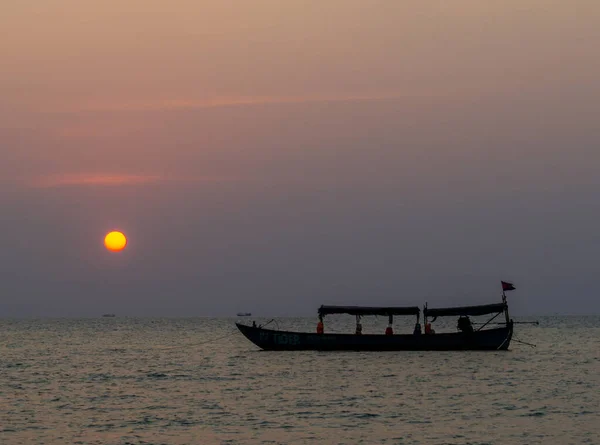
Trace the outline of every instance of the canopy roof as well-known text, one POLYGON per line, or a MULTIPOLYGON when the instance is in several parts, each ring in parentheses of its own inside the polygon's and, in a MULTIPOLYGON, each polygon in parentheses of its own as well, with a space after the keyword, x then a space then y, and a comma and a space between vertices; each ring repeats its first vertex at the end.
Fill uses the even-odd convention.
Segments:
POLYGON ((443 308, 424 308, 424 316, 428 317, 451 316, 475 316, 501 312, 506 308, 506 303, 497 303, 493 304, 474 306, 455 307, 443 308))
POLYGON ((374 307, 352 306, 330 306, 322 305, 318 311, 319 315, 338 314, 363 315, 380 315, 384 316, 395 315, 420 315, 420 309, 418 306, 408 307, 374 307))

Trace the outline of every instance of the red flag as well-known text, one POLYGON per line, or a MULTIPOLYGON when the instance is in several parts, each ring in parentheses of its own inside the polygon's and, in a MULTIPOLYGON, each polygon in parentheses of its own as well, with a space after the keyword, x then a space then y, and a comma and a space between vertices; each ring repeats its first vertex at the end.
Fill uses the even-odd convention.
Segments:
POLYGON ((516 289, 514 285, 512 283, 501 281, 502 286, 502 290, 505 291, 509 291, 514 290, 516 289))

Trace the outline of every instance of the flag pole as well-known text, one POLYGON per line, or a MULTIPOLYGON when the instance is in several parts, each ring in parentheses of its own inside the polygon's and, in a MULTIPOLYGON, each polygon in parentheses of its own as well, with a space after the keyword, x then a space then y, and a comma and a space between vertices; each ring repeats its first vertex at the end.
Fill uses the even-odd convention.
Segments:
POLYGON ((504 288, 504 284, 501 280, 502 294, 502 299, 504 304, 504 308, 506 323, 508 326, 509 322, 509 318, 508 309, 506 301, 506 297, 504 288))

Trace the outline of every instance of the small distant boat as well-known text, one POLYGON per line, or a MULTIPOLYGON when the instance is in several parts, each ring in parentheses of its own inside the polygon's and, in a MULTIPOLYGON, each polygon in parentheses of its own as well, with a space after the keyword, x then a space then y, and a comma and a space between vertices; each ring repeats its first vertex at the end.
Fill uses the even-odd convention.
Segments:
POLYGON ((110 318, 115 317, 117 316, 114 314, 103 314, 102 317, 110 318))
POLYGON ((418 306, 402 307, 321 306, 318 311, 320 322, 326 315, 339 314, 356 315, 357 325, 356 333, 316 333, 285 331, 263 328, 254 324, 250 326, 236 322, 237 327, 244 336, 258 347, 265 350, 306 350, 329 351, 343 350, 364 351, 421 351, 486 350, 492 351, 508 349, 513 333, 513 320, 509 318, 508 307, 504 290, 515 290, 511 283, 503 283, 502 302, 487 305, 442 308, 429 308, 425 305, 423 313, 425 333, 421 333, 421 328, 419 323, 421 312, 418 306), (363 316, 389 316, 390 334, 362 334, 362 326, 359 319, 363 316), (411 334, 393 334, 391 327, 394 316, 416 316, 415 331, 411 334), (458 316, 457 332, 437 333, 430 326, 438 317, 458 316), (477 327, 473 326, 469 316, 491 315, 491 319, 477 327), (506 321, 499 323, 502 327, 488 328, 492 321, 503 313, 506 321))
POLYGON ((241 317, 248 317, 252 315, 250 312, 245 312, 243 313, 241 312, 236 314, 238 315, 236 316, 241 317))

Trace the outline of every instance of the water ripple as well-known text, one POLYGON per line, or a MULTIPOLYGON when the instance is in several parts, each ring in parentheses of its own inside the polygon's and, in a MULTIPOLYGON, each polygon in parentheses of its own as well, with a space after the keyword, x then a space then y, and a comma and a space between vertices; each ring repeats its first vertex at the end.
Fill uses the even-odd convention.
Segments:
MULTIPOLYGON (((386 353, 262 353, 238 334, 230 335, 233 320, 206 319, 0 320, 0 333, 11 340, 0 345, 0 443, 10 445, 40 444, 149 445, 290 443, 385 444, 503 444, 600 443, 598 407, 600 403, 600 317, 556 317, 543 319, 541 327, 519 327, 519 338, 538 344, 536 350, 515 343, 508 353, 434 353, 412 352, 386 353), (216 342, 202 343, 211 338, 219 338, 216 342)), ((292 319, 280 321, 282 328, 314 329, 314 320, 292 319)), ((339 325, 337 330, 352 329, 339 325)))

